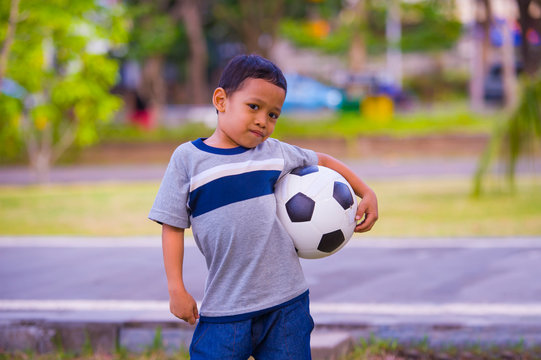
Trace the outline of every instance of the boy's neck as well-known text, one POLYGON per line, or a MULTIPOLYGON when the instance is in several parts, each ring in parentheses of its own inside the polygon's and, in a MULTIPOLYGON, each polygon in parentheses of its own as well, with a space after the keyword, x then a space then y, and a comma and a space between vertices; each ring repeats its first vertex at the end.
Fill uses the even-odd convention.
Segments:
POLYGON ((203 140, 204 143, 208 146, 221 149, 225 149, 236 148, 240 146, 241 145, 237 144, 228 138, 223 135, 221 135, 216 131, 208 138, 203 140))

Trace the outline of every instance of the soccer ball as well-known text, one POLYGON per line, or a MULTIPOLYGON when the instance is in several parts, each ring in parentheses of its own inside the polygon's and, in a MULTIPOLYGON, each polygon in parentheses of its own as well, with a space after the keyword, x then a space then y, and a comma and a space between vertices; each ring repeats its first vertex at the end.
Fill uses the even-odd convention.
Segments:
POLYGON ((333 170, 322 166, 308 166, 295 169, 281 178, 275 185, 275 192, 278 218, 292 238, 299 257, 310 259, 326 257, 340 250, 349 240, 353 234, 356 223, 355 218, 357 207, 356 197, 350 185, 340 174, 333 170))

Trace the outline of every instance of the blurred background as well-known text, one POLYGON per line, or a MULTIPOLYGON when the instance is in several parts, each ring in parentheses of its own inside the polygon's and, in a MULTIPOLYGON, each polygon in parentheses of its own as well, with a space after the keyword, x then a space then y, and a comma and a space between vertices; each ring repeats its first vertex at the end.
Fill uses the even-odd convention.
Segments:
MULTIPOLYGON (((224 65, 236 54, 255 53, 270 58, 284 71, 289 86, 284 108, 274 136, 294 144, 326 152, 350 163, 366 180, 374 182, 388 208, 399 209, 398 198, 402 199, 405 213, 387 214, 398 221, 431 189, 426 182, 442 187, 432 191, 441 208, 436 223, 448 221, 446 206, 471 209, 485 201, 507 201, 518 209, 493 216, 493 221, 513 222, 503 234, 541 234, 538 182, 540 123, 541 1, 537 0, 308 0, 296 1, 162 0, 158 1, 82 0, 4 0, 0 5, 0 161, 2 233, 70 233, 95 234, 154 233, 159 229, 134 224, 143 222, 170 154, 182 142, 210 135, 217 119, 210 99, 224 65), (110 200, 128 188, 101 197, 97 194, 81 198, 75 185, 54 187, 55 182, 83 182, 108 177, 95 173, 126 173, 122 181, 146 180, 148 188, 133 189, 145 194, 110 200), (126 226, 103 225, 110 214, 127 220, 126 226), (46 187, 29 186, 19 198, 12 185, 50 184, 46 187), (399 191, 392 181, 397 174, 406 175, 411 183, 403 182, 399 191), (30 214, 43 213, 45 226, 30 214), (499 196, 479 197, 488 189, 499 196), (52 189, 67 198, 64 205, 52 189), (41 202, 46 194, 57 201, 41 202), (89 203, 84 213, 78 205, 89 203), (419 195, 408 200, 402 194, 419 195), (526 211, 520 221, 515 217, 526 211)), ((491 224, 479 225, 480 215, 465 214, 472 224, 465 232, 456 224, 434 234, 502 234, 491 224)), ((419 219, 426 219, 436 213, 435 204, 419 208, 419 219)), ((426 232, 427 226, 415 224, 405 232, 414 235, 426 232)), ((392 223, 373 233, 393 236, 392 223)))
MULTIPOLYGON (((328 153, 347 163, 379 196, 379 221, 369 233, 356 235, 345 250, 320 262, 303 262, 316 304, 349 302, 359 316, 368 308, 368 319, 360 325, 368 335, 375 303, 393 310, 383 317, 383 337, 404 335, 404 329, 392 333, 386 322, 424 322, 418 314, 427 314, 423 304, 431 303, 448 316, 446 304, 463 303, 471 307, 443 319, 430 320, 448 341, 459 324, 482 324, 457 337, 466 342, 488 333, 489 340, 508 341, 514 333, 518 349, 526 343, 541 344, 538 268, 541 222, 541 0, 25 0, 1 0, 0 5, 0 316, 0 356, 6 343, 37 344, 47 340, 32 324, 44 312, 53 320, 93 319, 114 309, 133 320, 152 321, 149 310, 157 310, 161 319, 167 319, 167 287, 161 263, 160 226, 146 219, 171 154, 180 143, 211 135, 217 120, 210 98, 225 64, 237 54, 254 53, 270 58, 283 70, 288 82, 288 93, 273 136, 293 144, 328 153), (4 319, 21 319, 32 328, 26 333, 4 319), (490 304, 498 306, 497 319, 485 311, 490 304), (417 316, 398 306, 397 302, 414 306, 417 316), (495 334, 485 324, 504 324, 495 334), (528 329, 511 328, 525 323, 528 329), (107 300, 120 301, 113 308, 107 300)), ((189 286, 200 301, 207 268, 189 236, 186 260, 189 286)), ((333 303, 315 319, 337 321, 337 306, 333 303)), ((64 337, 79 334, 79 345, 90 344, 86 333, 69 327, 64 337)), ((427 328, 410 327, 424 337, 418 348, 427 348, 427 328)), ((540 358, 540 347, 535 355, 485 357, 480 358, 540 358)), ((396 348, 396 342, 376 343, 376 348, 396 348)), ((150 344, 162 344, 159 332, 149 337, 150 344)), ((34 358, 30 351, 20 359, 34 358)), ((341 315, 352 321, 350 312, 341 315)))

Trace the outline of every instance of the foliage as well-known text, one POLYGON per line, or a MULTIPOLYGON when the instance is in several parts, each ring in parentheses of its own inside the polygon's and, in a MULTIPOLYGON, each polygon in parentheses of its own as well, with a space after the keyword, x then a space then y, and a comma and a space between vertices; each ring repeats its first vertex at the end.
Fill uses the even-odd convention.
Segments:
POLYGON ((426 335, 423 340, 418 341, 414 340, 397 342, 397 340, 380 338, 370 334, 369 339, 361 338, 360 342, 355 347, 352 353, 346 355, 345 359, 350 360, 402 359, 424 359, 428 360, 447 359, 470 359, 474 360, 491 359, 537 359, 541 353, 541 349, 538 345, 534 346, 526 346, 523 341, 495 344, 470 342, 433 344, 426 335))
MULTIPOLYGON (((328 53, 346 53, 350 46, 353 34, 357 31, 364 31, 368 54, 377 54, 383 52, 386 48, 385 28, 387 7, 385 2, 367 2, 366 20, 362 22, 349 21, 342 8, 325 8, 326 11, 321 11, 319 15, 329 21, 331 29, 330 33, 323 37, 319 36, 312 31, 309 18, 304 14, 298 17, 290 17, 283 20, 280 25, 280 34, 291 41, 296 45, 302 47, 316 48, 328 53)), ((461 34, 461 24, 452 12, 453 1, 436 1, 427 0, 416 2, 401 2, 402 24, 401 50, 405 52, 426 51, 438 51, 448 49, 453 46, 461 34)))
POLYGON ((177 22, 168 14, 167 10, 159 8, 159 3, 143 1, 130 0, 126 1, 127 15, 131 22, 129 37, 129 51, 128 56, 140 60, 153 55, 168 55, 173 53, 179 46, 183 51, 184 54, 187 58, 186 34, 183 26, 178 26, 177 22))
MULTIPOLYGON (((125 41, 123 12, 121 7, 105 7, 93 0, 60 0, 50 1, 26 0, 20 4, 20 18, 17 24, 14 41, 8 60, 6 77, 18 84, 22 89, 18 96, 0 94, 0 107, 3 117, 0 127, 0 137, 8 146, 0 146, 0 156, 12 156, 18 153, 24 144, 34 165, 38 162, 46 168, 73 142, 80 146, 87 146, 97 141, 96 123, 109 121, 114 112, 120 108, 121 102, 117 97, 110 94, 109 90, 116 83, 118 68, 116 62, 105 53, 106 48, 112 48, 125 41)), ((0 7, 1 28, 6 23, 8 7, 5 1, 0 7)), ((0 33, 0 39, 4 41, 5 33, 0 33)))
POLYGON ((528 77, 523 79, 523 90, 521 99, 515 111, 503 122, 498 125, 495 129, 490 142, 480 159, 473 181, 473 196, 479 196, 483 191, 483 181, 491 165, 497 156, 503 157, 507 164, 507 171, 506 171, 509 189, 514 189, 515 183, 515 174, 517 162, 520 156, 526 153, 535 154, 541 142, 541 73, 532 78, 528 77))
POLYGON ((466 100, 468 96, 469 73, 453 71, 455 72, 441 70, 423 73, 418 75, 405 77, 403 81, 403 86, 408 92, 412 92, 418 100, 424 103, 452 102, 462 100, 466 100))
POLYGON ((351 40, 351 35, 347 28, 339 27, 333 30, 329 36, 323 37, 316 36, 312 33, 310 23, 306 21, 291 19, 284 19, 280 24, 280 34, 291 41, 296 45, 300 47, 322 49, 324 52, 336 54, 346 53, 349 48, 349 43, 351 40))
POLYGON ((402 9, 402 17, 403 35, 401 47, 404 52, 427 51, 438 51, 448 49, 452 47, 461 35, 462 29, 462 25, 452 12, 453 1, 435 1, 431 0, 407 4, 403 2, 402 9))

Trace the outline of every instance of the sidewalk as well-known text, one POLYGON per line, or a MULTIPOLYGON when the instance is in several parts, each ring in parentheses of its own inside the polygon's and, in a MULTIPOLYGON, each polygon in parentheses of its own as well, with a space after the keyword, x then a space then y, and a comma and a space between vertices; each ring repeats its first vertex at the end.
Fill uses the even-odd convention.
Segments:
MULTIPOLYGON (((541 306, 538 295, 541 291, 541 284, 535 280, 541 269, 541 237, 497 238, 386 239, 362 237, 349 242, 345 250, 327 258, 314 261, 301 261, 311 292, 311 309, 316 325, 312 340, 314 359, 336 359, 361 338, 395 339, 403 343, 428 339, 431 345, 446 344, 517 344, 522 342, 527 346, 541 344, 541 306)), ((117 344, 132 351, 140 351, 153 343, 157 328, 161 329, 164 346, 171 350, 188 345, 194 328, 176 319, 169 313, 166 286, 160 261, 160 243, 158 237, 124 238, 28 237, 0 237, 0 280, 4 287, 0 295, 0 347, 8 350, 29 348, 39 352, 52 350, 59 339, 66 350, 80 349, 87 340, 99 351, 113 351, 117 344), (141 293, 141 282, 145 283, 145 291, 141 293)), ((186 284, 196 299, 201 299, 206 267, 192 239, 187 239, 185 265, 190 271, 186 276, 186 284)))
MULTIPOLYGON (((347 164, 357 173, 368 181, 379 180, 394 180, 405 177, 418 178, 445 176, 472 176, 476 170, 478 159, 473 157, 433 158, 422 158, 390 159, 360 160, 347 159, 342 160, 347 164)), ((121 164, 119 165, 89 165, 59 166, 52 169, 50 176, 50 182, 56 183, 123 181, 160 181, 168 164, 121 164)), ((0 167, 0 185, 26 185, 34 182, 34 176, 27 167, 0 167)), ((541 159, 535 160, 522 160, 517 167, 517 173, 522 174, 541 174, 541 159)), ((503 166, 498 166, 495 171, 503 172, 503 166)))

